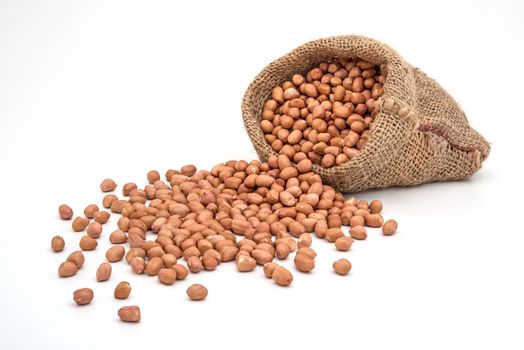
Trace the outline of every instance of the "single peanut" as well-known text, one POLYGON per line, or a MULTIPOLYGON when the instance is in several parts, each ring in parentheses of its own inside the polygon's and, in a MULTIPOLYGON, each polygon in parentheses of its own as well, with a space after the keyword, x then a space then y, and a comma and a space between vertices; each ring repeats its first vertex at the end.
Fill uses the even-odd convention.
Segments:
POLYGON ((80 239, 79 246, 82 250, 87 251, 93 250, 97 247, 98 243, 96 240, 86 235, 85 235, 80 239))
POLYGON ((121 281, 123 282, 119 282, 115 288, 114 293, 114 297, 118 299, 127 299, 129 296, 131 292, 131 287, 128 281, 121 281))
POLYGON ((118 315, 121 320, 125 322, 139 322, 141 319, 141 315, 140 308, 137 306, 127 306, 120 308, 118 311, 118 315))
POLYGON ((333 263, 333 268, 337 274, 341 275, 345 275, 348 274, 351 269, 352 265, 351 264, 348 260, 343 258, 343 259, 338 260, 333 263))
POLYGON ((79 270, 84 264, 85 260, 85 258, 82 252, 80 251, 75 251, 68 256, 66 260, 67 261, 74 263, 79 270))
POLYGON ((54 252, 59 252, 63 251, 65 245, 65 241, 64 240, 61 236, 57 235, 58 236, 54 236, 51 241, 51 247, 54 252))
POLYGON ((89 204, 84 210, 84 214, 87 218, 91 219, 93 218, 95 213, 99 211, 99 207, 95 204, 89 204))
POLYGON ((297 269, 298 270, 302 272, 308 272, 315 268, 315 264, 313 259, 312 259, 308 256, 304 254, 297 254, 294 259, 294 263, 297 269))
POLYGON ((379 214, 369 214, 364 217, 365 221, 365 225, 371 227, 380 227, 384 224, 384 220, 383 217, 379 214))
POLYGON ((266 278, 272 278, 273 273, 276 267, 280 266, 279 265, 273 262, 268 263, 264 264, 263 269, 264 274, 266 278))
POLYGON ((377 200, 373 200, 369 205, 369 210, 371 214, 379 214, 382 210, 383 206, 381 202, 377 200))
POLYGON ((179 264, 177 264, 172 267, 176 272, 177 275, 176 276, 177 280, 182 280, 186 278, 188 276, 189 272, 187 268, 183 265, 179 264))
POLYGON ((145 260, 141 257, 135 256, 137 257, 132 258, 130 262, 130 265, 133 272, 137 274, 141 274, 144 272, 146 268, 146 264, 145 260))
POLYGON ((208 292, 207 288, 200 284, 192 284, 186 291, 186 293, 191 300, 195 301, 202 300, 207 297, 208 293, 208 292))
POLYGON ((349 232, 352 238, 359 240, 365 240, 367 237, 367 232, 364 226, 359 225, 357 226, 351 227, 349 232))
POLYGON ((112 179, 106 179, 102 181, 100 185, 100 188, 102 192, 110 192, 115 190, 117 185, 116 184, 112 179))
POLYGON ((112 268, 110 264, 108 263, 101 263, 98 268, 96 272, 96 278, 97 282, 107 281, 110 277, 112 272, 112 268))
POLYGON ((102 226, 99 222, 95 221, 92 221, 87 227, 87 228, 86 232, 88 236, 94 239, 99 238, 103 230, 102 226))
POLYGON ((59 277, 68 277, 72 276, 76 274, 78 270, 77 266, 72 262, 68 261, 62 263, 59 267, 58 272, 59 277))
POLYGON ((114 246, 110 248, 109 248, 106 253, 106 259, 110 262, 115 262, 119 261, 123 258, 125 254, 125 250, 124 247, 120 246, 114 246))
POLYGON ((94 213, 93 217, 95 221, 101 224, 103 224, 107 223, 111 215, 109 212, 105 211, 99 211, 94 213))
POLYGON ((348 251, 353 243, 354 240, 350 237, 339 237, 335 242, 335 246, 337 250, 344 251, 348 251))
POLYGON ((86 228, 89 224, 89 220, 85 218, 81 217, 76 217, 72 222, 72 227, 73 231, 78 232, 85 230, 86 228))
POLYGON ((158 280, 162 283, 168 285, 172 285, 176 280, 177 275, 175 270, 171 268, 163 268, 161 269, 160 269, 157 275, 158 280))
POLYGON ((243 272, 249 272, 254 270, 257 264, 256 260, 249 256, 239 256, 236 261, 236 263, 238 271, 243 272))
POLYGON ((77 305, 86 305, 90 303, 93 300, 94 296, 92 289, 88 288, 80 288, 82 289, 75 290, 73 294, 73 299, 77 305))
POLYGON ((291 284, 293 280, 293 276, 290 271, 289 271, 285 268, 281 266, 276 266, 278 267, 275 267, 272 274, 272 278, 278 285, 283 286, 287 286, 291 284))
POLYGON ((394 220, 389 220, 385 222, 382 228, 382 233, 385 235, 391 235, 395 233, 398 227, 398 223, 394 220))
POLYGON ((64 220, 68 220, 72 218, 73 214, 73 210, 67 205, 65 204, 61 204, 63 205, 60 205, 58 210, 60 218, 64 220))

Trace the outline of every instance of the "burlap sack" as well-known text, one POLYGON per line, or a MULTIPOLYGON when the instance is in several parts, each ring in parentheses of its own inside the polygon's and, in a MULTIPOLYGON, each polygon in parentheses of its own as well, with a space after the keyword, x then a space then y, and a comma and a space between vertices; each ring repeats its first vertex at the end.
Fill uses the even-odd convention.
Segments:
POLYGON ((320 175, 324 182, 343 192, 354 192, 374 188, 382 188, 394 186, 411 186, 436 181, 462 180, 471 176, 479 169, 489 153, 490 147, 484 138, 469 126, 466 116, 457 103, 441 86, 423 73, 406 62, 390 47, 375 40, 359 36, 341 36, 322 39, 306 43, 268 65, 252 82, 245 93, 242 103, 243 118, 246 129, 261 160, 266 160, 271 154, 276 154, 265 140, 259 123, 264 103, 270 97, 272 88, 291 78, 293 74, 304 73, 321 62, 341 58, 359 58, 381 66, 382 71, 386 73, 386 82, 384 86, 384 94, 377 102, 379 110, 371 129, 368 141, 359 155, 344 164, 326 169, 315 164, 314 171, 320 175))

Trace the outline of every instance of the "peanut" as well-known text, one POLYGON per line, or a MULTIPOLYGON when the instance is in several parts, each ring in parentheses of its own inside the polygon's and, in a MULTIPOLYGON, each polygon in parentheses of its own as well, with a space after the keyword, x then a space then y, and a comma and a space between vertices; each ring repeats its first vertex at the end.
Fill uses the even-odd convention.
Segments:
POLYGON ((138 257, 138 256, 131 259, 130 264, 132 271, 137 274, 141 274, 145 271, 146 267, 146 265, 145 261, 142 257, 138 257))
POLYGON ((141 319, 141 315, 140 308, 137 306, 127 306, 120 308, 118 311, 118 315, 121 320, 125 322, 139 322, 141 319))
POLYGON ((59 267, 58 272, 59 277, 68 277, 72 276, 76 274, 78 270, 77 266, 72 262, 68 261, 62 263, 59 267))
POLYGON ((131 292, 131 288, 130 284, 126 281, 121 281, 123 282, 119 282, 115 288, 114 293, 114 297, 118 299, 127 299, 129 296, 131 292))
POLYGON ((304 254, 297 254, 294 259, 294 263, 297 269, 301 272, 308 272, 314 269, 315 265, 314 260, 308 256, 304 254))
POLYGON ((171 268, 163 268, 161 269, 160 269, 157 275, 158 280, 162 283, 167 285, 171 285, 176 281, 177 275, 175 270, 171 268))
POLYGON ((61 204, 63 205, 60 205, 58 210, 60 218, 64 220, 68 220, 72 218, 73 214, 73 210, 67 205, 65 204, 61 204))
POLYGON ((101 182, 100 187, 101 191, 104 192, 110 192, 115 190, 117 185, 116 184, 112 179, 105 179, 101 182))
POLYGON ((389 220, 385 222, 382 228, 382 233, 385 235, 391 235, 395 233, 398 227, 398 223, 394 220, 389 220))
POLYGON ((285 268, 281 266, 278 266, 273 269, 273 274, 272 272, 271 277, 278 285, 283 286, 287 286, 291 284, 293 280, 293 276, 290 271, 289 271, 285 268))
MULTIPOLYGON (((188 277, 189 271, 196 273, 204 269, 212 272, 220 263, 235 260, 238 272, 254 271, 257 265, 262 265, 265 276, 274 280, 278 285, 287 286, 293 282, 293 275, 289 270, 273 262, 274 257, 285 260, 291 252, 296 252, 293 262, 298 271, 309 272, 315 268, 316 253, 312 248, 312 234, 333 243, 338 250, 348 251, 355 239, 365 239, 367 235, 365 226, 382 227, 384 235, 396 230, 396 221, 382 222, 382 202, 351 199, 345 200, 342 194, 322 182, 322 178, 312 170, 316 165, 334 162, 342 164, 350 159, 337 160, 341 154, 346 156, 344 148, 359 149, 368 135, 359 122, 367 128, 372 118, 357 113, 357 109, 369 95, 371 81, 362 80, 363 92, 347 91, 355 80, 343 82, 350 71, 342 72, 340 66, 328 66, 320 70, 320 82, 313 79, 316 71, 311 71, 306 77, 296 76, 273 94, 284 102, 269 100, 262 118, 272 125, 265 125, 282 144, 280 155, 271 155, 266 162, 230 161, 218 164, 209 171, 196 169, 193 165, 184 166, 181 170, 167 170, 166 183, 154 169, 147 174, 148 184, 143 189, 132 183, 125 183, 122 192, 126 199, 119 199, 113 194, 105 195, 103 205, 114 213, 119 213, 118 228, 108 237, 112 244, 130 244, 128 252, 122 245, 113 246, 106 251, 107 262, 101 264, 96 271, 97 282, 106 281, 111 277, 112 267, 108 262, 117 262, 125 258, 134 273, 156 276, 159 282, 168 285, 188 277), (345 237, 341 225, 351 225, 350 237, 345 237), (289 129, 271 122, 274 118, 281 119, 283 124, 289 123, 289 129), (291 85, 299 82, 308 86, 299 87, 291 85), (308 157, 318 150, 314 161, 308 157), (286 101, 286 97, 297 94, 296 98, 286 101), (329 68, 341 76, 327 72, 329 68)), ((104 225, 112 215, 93 204, 84 209, 85 217, 77 217, 72 223, 72 228, 79 231, 88 230, 79 243, 82 250, 95 250, 104 225)), ((59 277, 74 276, 85 260, 80 250, 71 254, 59 268, 59 277)), ((207 289, 201 285, 193 285, 186 291, 191 300, 200 300, 206 297, 207 289)), ((121 281, 115 288, 115 298, 127 298, 131 290, 129 283, 121 281)), ((346 274, 351 267, 349 261, 342 259, 332 264, 337 273, 346 274)), ((54 237, 51 244, 54 251, 63 250, 63 240, 54 237)), ((136 311, 123 311, 125 317, 137 319, 136 311)), ((117 185, 113 183, 103 188, 114 190, 117 185)), ((364 77, 361 69, 354 77, 364 77)))
POLYGON ((75 251, 68 256, 66 260, 67 261, 74 263, 79 270, 84 264, 85 260, 85 258, 82 252, 80 251, 75 251))
POLYGON ((208 294, 208 292, 207 288, 200 284, 192 284, 186 291, 186 293, 191 300, 196 301, 202 300, 206 298, 208 294))
POLYGON ((266 278, 272 278, 273 273, 276 267, 280 266, 279 265, 273 262, 269 262, 271 263, 266 263, 263 267, 263 271, 266 278))
POLYGON ((110 277, 112 272, 112 268, 110 264, 108 263, 101 263, 98 268, 96 272, 96 278, 97 282, 107 281, 110 277))
POLYGON ((84 210, 84 214, 87 218, 92 219, 94 218, 94 214, 99 211, 99 207, 95 204, 89 204, 84 210))
POLYGON ((351 269, 352 265, 351 264, 348 260, 343 258, 343 259, 338 260, 333 263, 333 268, 337 274, 342 275, 347 275, 351 269))
POLYGON ((80 288, 82 289, 75 290, 73 294, 73 299, 77 305, 86 305, 90 303, 93 300, 94 296, 92 289, 88 288, 80 288))
POLYGON ((87 251, 93 250, 97 247, 98 243, 96 240, 86 235, 85 235, 80 239, 79 246, 82 250, 87 251))
POLYGON ((124 247, 120 246, 114 246, 110 248, 109 248, 106 253, 106 259, 110 262, 116 262, 122 260, 125 254, 125 250, 124 247))
POLYGON ((353 243, 354 240, 350 237, 341 237, 337 239, 336 238, 335 245, 336 249, 342 251, 348 251, 353 243))
POLYGON ((63 251, 65 245, 65 241, 64 240, 61 236, 57 235, 58 236, 54 236, 51 241, 51 247, 54 252, 59 252, 63 251))
POLYGON ((359 225, 357 226, 351 227, 350 231, 349 232, 352 238, 359 240, 364 240, 367 238, 367 234, 366 230, 364 226, 359 225))
POLYGON ((380 227, 384 224, 384 220, 383 217, 379 214, 369 214, 364 217, 365 221, 365 225, 371 227, 380 227))
POLYGON ((94 213, 93 217, 95 221, 101 224, 106 224, 109 219, 111 214, 109 212, 105 211, 99 211, 94 213))
POLYGON ((249 272, 254 270, 257 264, 256 260, 249 256, 239 256, 237 259, 236 263, 238 271, 243 272, 249 272))
POLYGON ((73 220, 72 225, 72 227, 73 231, 78 232, 85 230, 86 228, 89 224, 89 220, 85 218, 81 217, 77 217, 73 220))
POLYGON ((188 275, 189 273, 188 269, 184 266, 180 264, 177 264, 172 267, 176 272, 176 278, 177 280, 181 280, 185 279, 188 275))

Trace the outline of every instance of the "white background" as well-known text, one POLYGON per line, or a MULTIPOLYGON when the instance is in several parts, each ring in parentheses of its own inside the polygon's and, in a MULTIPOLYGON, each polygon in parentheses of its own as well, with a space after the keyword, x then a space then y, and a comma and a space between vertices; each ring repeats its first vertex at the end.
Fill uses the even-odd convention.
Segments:
POLYGON ((373 1, 228 2, 166 1, 0 1, 0 349, 186 348, 265 349, 271 348, 374 349, 524 349, 524 237, 522 227, 522 102, 524 71, 524 7, 520 1, 423 2, 373 1), (355 243, 349 253, 336 252, 332 246, 315 239, 313 247, 319 252, 316 270, 308 275, 297 273, 291 288, 278 288, 260 272, 237 274, 233 263, 221 265, 215 273, 203 272, 167 288, 153 278, 132 275, 125 263, 114 264, 112 280, 97 285, 93 274, 102 260, 114 221, 106 225, 98 250, 86 253, 86 265, 74 278, 58 279, 57 266, 77 246, 80 235, 57 217, 57 206, 66 201, 80 214, 88 203, 101 203, 100 181, 109 176, 121 184, 132 180, 145 186, 145 173, 151 169, 165 170, 191 163, 203 168, 231 159, 252 159, 256 156, 241 123, 240 101, 251 79, 268 63, 308 40, 340 34, 363 34, 388 43, 408 61, 439 81, 461 104, 474 127, 492 143, 492 153, 481 171, 468 181, 360 193, 358 198, 383 200, 385 217, 399 220, 399 234, 387 238, 372 230, 367 241, 355 243), (124 324, 117 319, 116 310, 127 303, 141 305, 143 318, 141 324, 124 324), (71 291, 86 286, 95 289, 95 300, 87 307, 75 307, 71 291), (203 303, 189 302, 184 292, 191 283, 204 283, 210 295, 203 303), (119 280, 129 280, 134 288, 128 301, 114 301, 111 291, 119 280), (354 264, 350 276, 340 277, 331 272, 331 263, 344 255, 354 264), (49 239, 58 233, 66 238, 66 250, 58 255, 50 252, 49 239))

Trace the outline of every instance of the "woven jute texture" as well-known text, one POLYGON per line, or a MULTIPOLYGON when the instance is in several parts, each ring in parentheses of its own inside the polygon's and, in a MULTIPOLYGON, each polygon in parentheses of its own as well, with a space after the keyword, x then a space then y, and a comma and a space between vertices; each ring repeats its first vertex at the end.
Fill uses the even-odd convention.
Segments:
POLYGON ((376 102, 379 112, 370 130, 369 139, 360 153, 347 163, 326 169, 314 164, 313 170, 321 176, 324 182, 343 192, 356 192, 368 189, 396 186, 411 186, 436 181, 462 180, 470 177, 479 169, 489 153, 490 147, 484 138, 469 126, 466 116, 457 103, 440 85, 419 70, 409 65, 391 47, 370 38, 350 35, 326 38, 306 43, 268 65, 254 79, 245 93, 242 103, 242 110, 245 127, 260 159, 266 161, 270 155, 277 154, 264 139, 264 134, 259 125, 264 103, 270 98, 272 88, 290 79, 296 73, 306 74, 308 70, 322 62, 343 58, 362 59, 378 65, 386 75, 383 96, 376 102))

